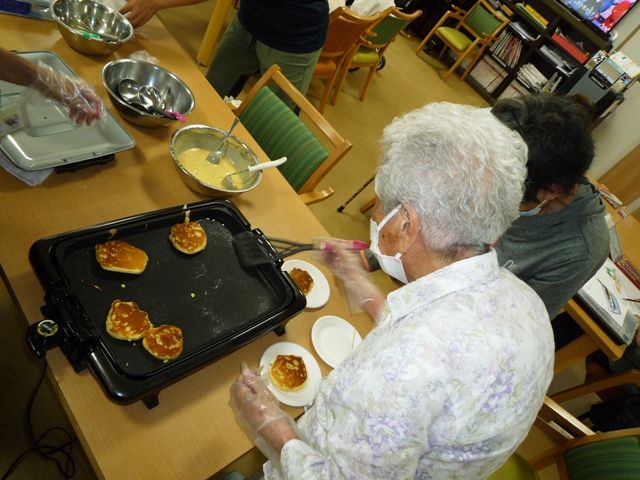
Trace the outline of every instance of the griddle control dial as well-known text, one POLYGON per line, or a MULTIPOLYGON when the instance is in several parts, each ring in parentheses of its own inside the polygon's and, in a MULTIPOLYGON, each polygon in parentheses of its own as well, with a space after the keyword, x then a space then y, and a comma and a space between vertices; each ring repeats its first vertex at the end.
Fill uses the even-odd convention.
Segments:
POLYGON ((30 325, 26 333, 26 337, 27 343, 33 354, 40 358, 42 358, 45 354, 46 350, 59 346, 64 338, 63 330, 59 328, 59 324, 50 319, 46 319, 34 324, 30 325))
POLYGON ((58 327, 57 323, 52 320, 47 319, 40 321, 37 325, 37 333, 45 337, 49 337, 54 335, 58 332, 58 327))

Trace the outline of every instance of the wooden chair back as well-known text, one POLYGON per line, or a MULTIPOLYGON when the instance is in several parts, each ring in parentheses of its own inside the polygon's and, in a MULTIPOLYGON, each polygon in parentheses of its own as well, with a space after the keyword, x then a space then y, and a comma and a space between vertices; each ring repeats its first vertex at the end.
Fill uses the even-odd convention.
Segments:
POLYGON ((252 136, 268 156, 272 159, 287 156, 288 161, 278 168, 306 204, 310 204, 324 199, 334 193, 330 187, 318 192, 313 190, 325 176, 352 147, 351 143, 343 138, 304 96, 282 73, 279 65, 272 65, 248 93, 235 113, 252 136), (279 93, 291 99, 305 117, 315 126, 316 134, 273 92, 269 85, 276 86, 279 93), (330 145, 329 150, 323 145, 330 145))

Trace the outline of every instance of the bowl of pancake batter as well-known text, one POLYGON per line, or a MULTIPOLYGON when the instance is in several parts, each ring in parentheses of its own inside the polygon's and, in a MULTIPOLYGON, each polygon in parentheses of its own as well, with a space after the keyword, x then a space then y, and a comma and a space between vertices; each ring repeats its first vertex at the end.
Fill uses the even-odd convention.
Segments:
POLYGON ((259 184, 262 178, 262 171, 243 173, 231 176, 233 189, 226 188, 223 180, 226 175, 236 173, 244 170, 259 163, 258 159, 254 152, 237 137, 230 135, 221 150, 222 154, 219 163, 214 163, 207 158, 210 153, 218 151, 226 131, 219 128, 202 125, 191 125, 180 128, 173 133, 170 140, 170 151, 181 178, 190 188, 202 194, 213 197, 230 197, 253 189, 259 184))

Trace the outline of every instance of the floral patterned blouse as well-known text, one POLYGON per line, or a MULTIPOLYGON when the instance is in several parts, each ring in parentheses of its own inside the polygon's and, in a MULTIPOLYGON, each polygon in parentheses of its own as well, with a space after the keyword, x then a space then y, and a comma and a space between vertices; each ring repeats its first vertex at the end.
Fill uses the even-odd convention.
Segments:
POLYGON ((550 323, 544 304, 528 286, 497 264, 497 254, 493 251, 457 262, 398 289, 387 296, 389 313, 344 362, 321 381, 314 404, 298 422, 304 440, 290 440, 281 452, 282 473, 267 462, 263 470, 267 479, 463 479, 483 479, 498 468, 525 438, 536 416, 553 375, 554 342, 550 323))

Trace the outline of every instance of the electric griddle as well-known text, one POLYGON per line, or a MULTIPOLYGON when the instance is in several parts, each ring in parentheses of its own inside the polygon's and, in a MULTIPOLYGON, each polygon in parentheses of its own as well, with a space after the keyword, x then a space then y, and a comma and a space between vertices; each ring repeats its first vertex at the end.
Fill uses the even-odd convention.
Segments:
POLYGON ((27 341, 34 355, 42 357, 48 349, 60 347, 76 372, 89 369, 112 401, 123 405, 142 400, 148 408, 156 407, 160 390, 271 331, 282 336, 287 321, 305 308, 306 299, 287 273, 281 270, 282 260, 253 267, 242 266, 234 250, 233 235, 251 230, 264 246, 270 244, 259 229, 252 230, 249 223, 230 200, 210 200, 203 202, 161 210, 84 228, 39 240, 30 248, 30 261, 45 291, 44 320, 30 326, 27 332, 27 341), (171 324, 183 329, 184 350, 177 359, 167 362, 156 359, 145 350, 141 341, 128 342, 113 338, 106 331, 106 318, 112 302, 116 300, 136 302, 148 314, 153 325, 171 324), (149 259, 146 269, 140 276, 103 270, 95 259, 95 246, 111 239, 122 240, 145 251, 149 259), (207 234, 207 247, 193 256, 179 252, 169 240, 171 226, 185 221, 187 213, 191 221, 199 221, 207 234))

